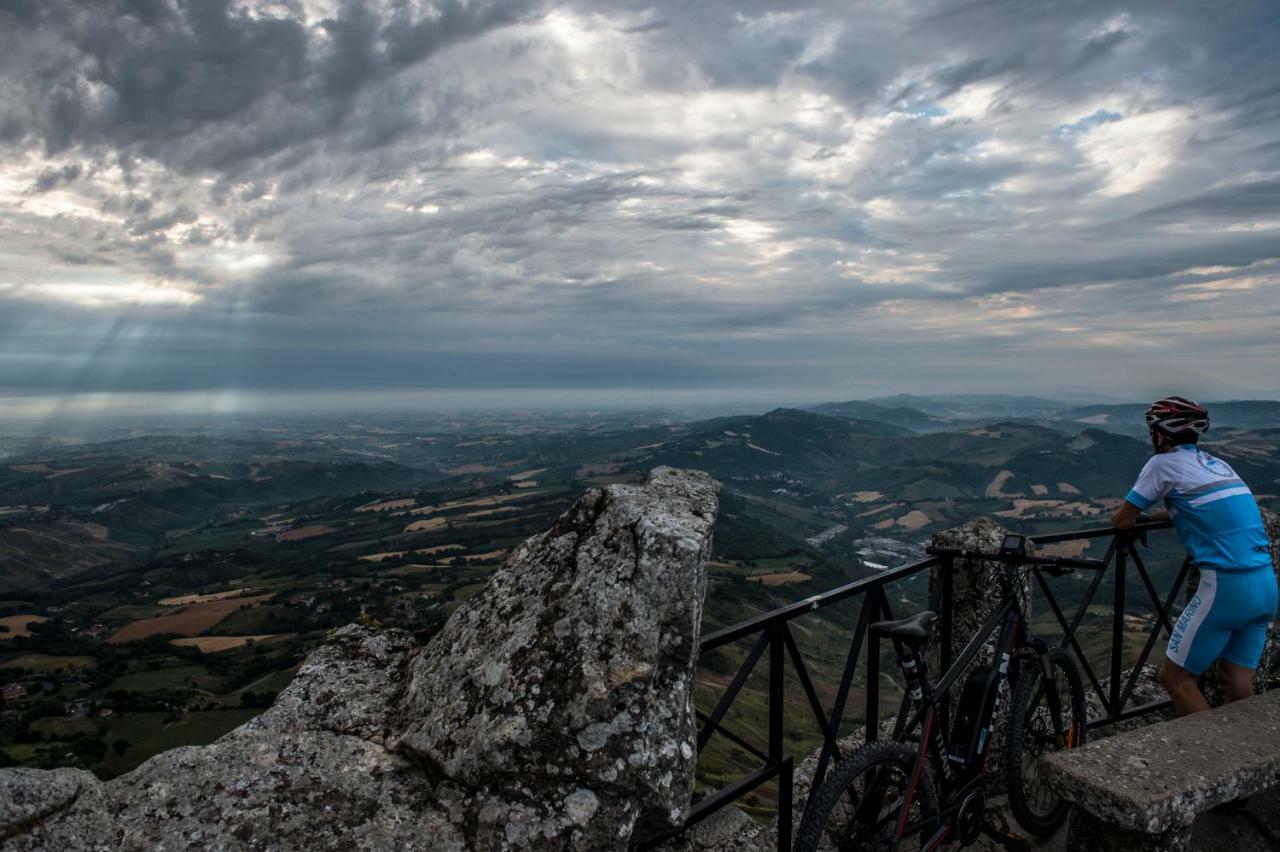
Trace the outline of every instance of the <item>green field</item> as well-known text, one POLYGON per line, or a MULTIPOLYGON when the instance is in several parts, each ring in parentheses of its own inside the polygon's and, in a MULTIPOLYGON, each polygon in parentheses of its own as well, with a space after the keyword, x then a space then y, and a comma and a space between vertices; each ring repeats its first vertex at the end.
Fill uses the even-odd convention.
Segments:
POLYGON ((256 680, 228 694, 225 698, 236 698, 247 691, 259 692, 268 691, 278 693, 289 685, 297 671, 297 666, 285 670, 274 672, 262 678, 256 680))
POLYGON ((0 669, 15 668, 21 668, 41 673, 65 670, 93 668, 96 664, 95 658, 87 656, 58 656, 43 654, 25 654, 0 664, 0 669))
POLYGON ((49 738, 67 740, 83 735, 97 736, 100 722, 90 719, 57 718, 51 717, 37 720, 31 724, 32 729, 49 738))
POLYGON ((104 739, 110 745, 118 739, 126 740, 130 745, 123 755, 116 755, 112 749, 102 764, 95 768, 100 777, 110 778, 131 770, 153 755, 179 746, 207 744, 260 714, 262 709, 229 709, 189 713, 178 721, 165 722, 165 713, 132 713, 111 721, 104 739))
POLYGON ((184 665, 129 673, 118 678, 107 687, 107 692, 118 690, 144 692, 168 689, 192 688, 210 691, 217 691, 221 680, 202 665, 184 665))
POLYGON ((164 615, 173 615, 181 610, 177 607, 154 605, 127 604, 125 605, 117 606, 102 613, 97 617, 100 621, 110 623, 127 623, 136 620, 164 615))

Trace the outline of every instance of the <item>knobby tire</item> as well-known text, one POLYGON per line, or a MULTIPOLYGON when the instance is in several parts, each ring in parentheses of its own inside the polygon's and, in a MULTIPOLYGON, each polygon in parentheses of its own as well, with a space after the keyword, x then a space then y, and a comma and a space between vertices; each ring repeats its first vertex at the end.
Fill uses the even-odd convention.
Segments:
POLYGON ((1056 651, 1048 656, 1054 682, 1045 685, 1039 658, 1030 658, 1023 666, 1011 702, 1005 760, 1005 768, 1010 809, 1022 828, 1040 837, 1052 835, 1066 818, 1071 803, 1058 797, 1050 797, 1047 802, 1041 796, 1029 795, 1028 787, 1034 781, 1027 769, 1043 754, 1075 748, 1084 744, 1086 725, 1085 693, 1081 676, 1074 662, 1065 651, 1056 651), (1062 674, 1069 696, 1058 695, 1061 712, 1071 714, 1068 742, 1064 744, 1048 740, 1044 727, 1050 708, 1048 689, 1057 690, 1058 673, 1062 674), (1024 765, 1024 756, 1031 757, 1031 765, 1024 765), (1043 711, 1037 718, 1036 711, 1041 707, 1043 711))
MULTIPOLYGON (((887 843, 851 843, 835 844, 828 832, 829 824, 839 804, 842 816, 852 810, 860 782, 864 787, 882 771, 891 774, 900 772, 909 779, 915 768, 918 750, 906 744, 890 741, 874 741, 863 746, 834 767, 822 784, 810 794, 797 834, 794 848, 799 852, 816 852, 833 849, 875 849, 888 848, 887 843)), ((920 845, 937 828, 938 796, 934 780, 927 764, 922 769, 911 806, 919 810, 909 822, 920 823, 920 845)), ((912 848, 908 841, 905 848, 912 848)))

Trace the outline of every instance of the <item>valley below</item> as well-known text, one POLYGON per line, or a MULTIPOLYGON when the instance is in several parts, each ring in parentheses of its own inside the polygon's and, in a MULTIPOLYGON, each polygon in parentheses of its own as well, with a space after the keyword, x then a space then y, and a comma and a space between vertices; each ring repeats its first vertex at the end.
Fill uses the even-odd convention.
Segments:
MULTIPOLYGON (((343 624, 405 628, 427 641, 523 540, 544 529, 587 488, 638 480, 658 464, 705 470, 722 483, 704 613, 704 632, 922 558, 931 533, 986 515, 1026 535, 1103 526, 1149 454, 1138 417, 1125 405, 1050 412, 1043 401, 893 398, 693 420, 662 412, 436 417, 299 418, 211 429, 192 426, 117 429, 93 441, 11 433, 0 438, 0 763, 36 767, 76 766, 111 778, 174 746, 210 742, 268 707, 308 653, 343 624)), ((1207 445, 1251 484, 1263 505, 1280 509, 1280 403, 1227 403, 1207 445)), ((823 704, 831 706, 856 610, 833 607, 807 620, 797 637, 823 704)), ((750 648, 735 644, 707 655, 695 696, 707 712, 750 648)), ((758 747, 764 742, 765 688, 757 672, 725 722, 758 747)), ((703 784, 719 785, 749 764, 749 754, 719 738, 698 764, 703 784)), ((1166 534, 1143 555, 1157 584, 1167 586, 1183 555, 1174 537, 1166 534)), ((903 615, 925 606, 927 580, 918 575, 893 586, 892 606, 903 615)), ((821 736, 798 725, 787 730, 795 754, 807 752, 821 736)), ((1140 648, 1149 614, 1133 594, 1133 643, 1140 648)), ((788 714, 807 716, 803 688, 788 684, 788 714)), ((1062 555, 1098 557, 1084 541, 1056 545, 1062 555)), ((1084 577, 1061 580, 1063 600, 1079 598, 1084 577)), ((851 694, 845 726, 859 722, 864 699, 851 694)), ((1041 608, 1036 624, 1051 635, 1057 623, 1041 608)), ((768 813, 769 789, 747 805, 768 813)), ((1106 645, 1086 638, 1087 653, 1105 656, 1106 645)))

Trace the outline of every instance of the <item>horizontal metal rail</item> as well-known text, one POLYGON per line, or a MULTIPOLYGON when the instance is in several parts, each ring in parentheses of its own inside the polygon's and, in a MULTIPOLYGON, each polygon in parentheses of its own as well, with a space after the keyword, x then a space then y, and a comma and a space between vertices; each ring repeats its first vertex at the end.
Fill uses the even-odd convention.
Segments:
MULTIPOLYGON (((761 762, 760 767, 695 802, 682 828, 652 838, 641 848, 654 848, 766 783, 778 779, 777 849, 791 849, 792 772, 795 758, 785 753, 784 687, 787 665, 803 690, 803 703, 823 740, 811 787, 819 785, 834 761, 841 759, 840 728, 859 667, 863 669, 865 682, 864 739, 879 737, 881 644, 868 627, 877 620, 893 617, 886 587, 927 571, 936 579, 928 606, 939 613, 938 651, 942 673, 952 666, 954 642, 971 644, 969 636, 954 636, 954 577, 957 559, 950 556, 933 556, 828 590, 705 635, 699 645, 702 654, 748 639, 755 640, 710 714, 698 711, 700 755, 717 734, 761 762), (829 714, 824 707, 791 628, 791 622, 816 611, 857 600, 857 614, 841 676, 829 714), (734 732, 724 722, 757 667, 763 667, 768 681, 767 746, 758 748, 741 732, 734 732)), ((1189 573, 1185 562, 1167 595, 1161 599, 1135 545, 1149 533, 1172 528, 1169 522, 1147 522, 1125 531, 1104 527, 1028 537, 1037 546, 1110 538, 1107 548, 1073 615, 1069 618, 1038 568, 1029 573, 1063 633, 1058 647, 1072 650, 1104 712, 1086 723, 1093 728, 1168 709, 1165 700, 1127 708, 1142 670, 1154 648, 1161 631, 1171 632, 1172 607, 1189 573), (1110 618, 1111 644, 1106 682, 1098 677, 1075 636, 1107 575, 1113 582, 1110 618), (1136 572, 1156 614, 1142 652, 1132 666, 1126 666, 1123 654, 1127 579, 1136 572)), ((943 726, 948 724, 949 701, 940 707, 943 726)))

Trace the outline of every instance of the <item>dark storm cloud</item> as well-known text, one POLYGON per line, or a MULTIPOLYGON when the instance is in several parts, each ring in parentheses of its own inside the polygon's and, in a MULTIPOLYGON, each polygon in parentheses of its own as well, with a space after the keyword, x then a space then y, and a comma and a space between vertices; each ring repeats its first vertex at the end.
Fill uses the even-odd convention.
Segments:
POLYGON ((32 392, 446 387, 813 387, 816 394, 929 388, 964 378, 972 389, 1046 390, 1091 376, 1121 392, 1161 365, 1161 329, 1177 335, 1180 356, 1247 395, 1280 391, 1271 317, 1280 306, 1280 53, 1280 11, 1259 3, 1105 2, 726 3, 260 0, 49 1, 0 3, 0 387, 32 392))
POLYGON ((361 122, 353 138, 357 147, 377 147, 405 130, 375 91, 365 102, 359 98, 371 86, 453 44, 519 19, 527 10, 527 3, 447 0, 421 7, 400 1, 383 6, 349 0, 315 26, 277 15, 253 15, 231 0, 110 0, 88 3, 44 0, 13 4, 0 11, 7 37, 0 36, 11 69, 28 66, 22 93, 0 119, 54 155, 78 144, 136 151, 187 171, 213 168, 233 171, 245 161, 280 152, 361 122))

